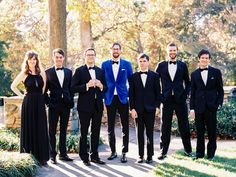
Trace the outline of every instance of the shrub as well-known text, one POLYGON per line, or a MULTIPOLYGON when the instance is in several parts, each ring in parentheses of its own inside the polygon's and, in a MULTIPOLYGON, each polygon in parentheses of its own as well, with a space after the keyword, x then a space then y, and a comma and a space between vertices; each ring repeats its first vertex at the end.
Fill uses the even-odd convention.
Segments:
MULTIPOLYGON (((79 151, 79 142, 80 134, 77 132, 71 132, 67 134, 66 144, 67 146, 67 152, 70 153, 78 153, 79 151)), ((57 144, 56 146, 58 150, 59 147, 59 137, 57 134, 57 144)), ((88 142, 87 144, 89 149, 90 139, 90 133, 87 138, 88 138, 88 142)), ((100 137, 99 142, 99 144, 103 144, 103 141, 100 137)))
MULTIPOLYGON (((217 115, 217 135, 222 139, 228 138, 233 139, 235 139, 236 137, 236 101, 230 101, 226 103, 218 110, 217 115)), ((196 132, 195 121, 191 118, 189 118, 190 130, 192 137, 194 137, 196 136, 196 132)), ((172 134, 179 135, 180 135, 178 128, 177 119, 173 119, 172 124, 172 134)))
POLYGON ((217 133, 222 137, 227 137, 235 139, 236 137, 236 101, 231 101, 226 103, 225 103, 219 111, 218 110, 217 117, 217 133))
POLYGON ((32 155, 24 153, 23 154, 12 152, 1 152, 0 155, 0 176, 3 177, 7 177, 11 176, 18 177, 23 177, 21 176, 29 177, 35 175, 36 172, 38 167, 38 164, 36 160, 32 155))
POLYGON ((14 151, 18 151, 19 149, 19 144, 20 144, 19 140, 19 136, 18 129, 12 129, 0 128, 0 150, 14 151))

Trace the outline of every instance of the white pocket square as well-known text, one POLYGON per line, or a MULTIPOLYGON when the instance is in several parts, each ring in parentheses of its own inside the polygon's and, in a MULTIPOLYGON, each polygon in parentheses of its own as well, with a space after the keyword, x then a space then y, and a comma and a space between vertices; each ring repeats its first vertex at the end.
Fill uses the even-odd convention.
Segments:
POLYGON ((213 77, 211 77, 211 80, 215 78, 213 77))
POLYGON ((125 69, 122 69, 123 72, 125 69))

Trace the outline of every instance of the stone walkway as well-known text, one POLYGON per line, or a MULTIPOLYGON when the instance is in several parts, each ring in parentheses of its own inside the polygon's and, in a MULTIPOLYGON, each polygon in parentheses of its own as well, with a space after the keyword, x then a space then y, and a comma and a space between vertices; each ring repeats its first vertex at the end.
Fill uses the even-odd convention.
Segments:
MULTIPOLYGON (((65 162, 58 160, 58 164, 54 165, 49 162, 48 167, 44 167, 40 168, 36 176, 37 177, 131 177, 135 176, 142 177, 154 177, 153 169, 161 162, 156 159, 159 153, 159 133, 155 132, 154 137, 155 150, 153 158, 154 162, 151 164, 145 164, 147 163, 139 164, 135 163, 138 157, 138 151, 135 130, 134 128, 130 128, 130 135, 129 152, 127 153, 128 163, 120 163, 120 159, 119 157, 111 161, 108 161, 107 158, 110 154, 110 149, 108 145, 107 138, 107 130, 106 126, 102 126, 101 131, 101 136, 105 142, 105 144, 100 146, 99 149, 100 158, 106 162, 106 165, 98 165, 93 163, 88 167, 84 165, 77 154, 69 154, 70 157, 74 158, 74 162, 65 162)), ((170 148, 168 154, 170 154, 177 150, 182 149, 182 143, 180 137, 172 137, 170 148)), ((116 144, 118 156, 120 156, 121 152, 121 131, 119 127, 116 127, 117 146, 116 144)), ((236 148, 235 141, 227 141, 227 148, 236 148)), ((225 148, 225 142, 221 140, 218 144, 218 148, 225 148)), ((196 142, 195 138, 192 142, 192 145, 195 149, 196 142)))

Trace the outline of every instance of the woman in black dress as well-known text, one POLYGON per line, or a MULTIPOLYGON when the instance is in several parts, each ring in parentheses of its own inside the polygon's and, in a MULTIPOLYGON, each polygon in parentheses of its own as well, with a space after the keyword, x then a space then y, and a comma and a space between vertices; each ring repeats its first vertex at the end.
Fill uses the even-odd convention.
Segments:
POLYGON ((45 89, 45 73, 40 64, 37 53, 33 51, 28 51, 25 56, 25 59, 22 66, 22 70, 15 79, 11 85, 11 89, 19 96, 25 96, 22 103, 21 116, 21 125, 20 148, 20 153, 29 153, 33 154, 36 159, 38 160, 41 165, 46 165, 49 158, 49 149, 48 134, 46 113, 45 106, 44 98, 43 94, 45 89), (20 82, 23 82, 25 89, 25 94, 22 94, 20 90, 17 87, 20 82))

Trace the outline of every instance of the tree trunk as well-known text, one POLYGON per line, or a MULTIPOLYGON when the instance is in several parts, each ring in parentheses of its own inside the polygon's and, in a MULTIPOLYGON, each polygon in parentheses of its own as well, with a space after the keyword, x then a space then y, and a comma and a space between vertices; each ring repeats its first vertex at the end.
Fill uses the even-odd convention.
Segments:
MULTIPOLYGON (((80 12, 81 13, 80 24, 80 32, 81 48, 81 52, 83 56, 83 54, 84 50, 89 47, 94 47, 94 43, 92 37, 92 28, 90 18, 90 12, 87 12, 86 10, 88 5, 88 1, 90 0, 84 1, 86 0, 81 0, 80 2, 82 7, 85 7, 82 9, 85 9, 80 12)), ((83 58, 85 57, 81 56, 81 58, 83 58)))
POLYGON ((66 18, 67 14, 66 9, 66 0, 50 0, 48 1, 49 5, 49 49, 49 56, 51 61, 52 59, 52 53, 53 49, 58 48, 62 48, 65 52, 65 58, 64 63, 66 67, 67 63, 67 45, 66 26, 66 18))

